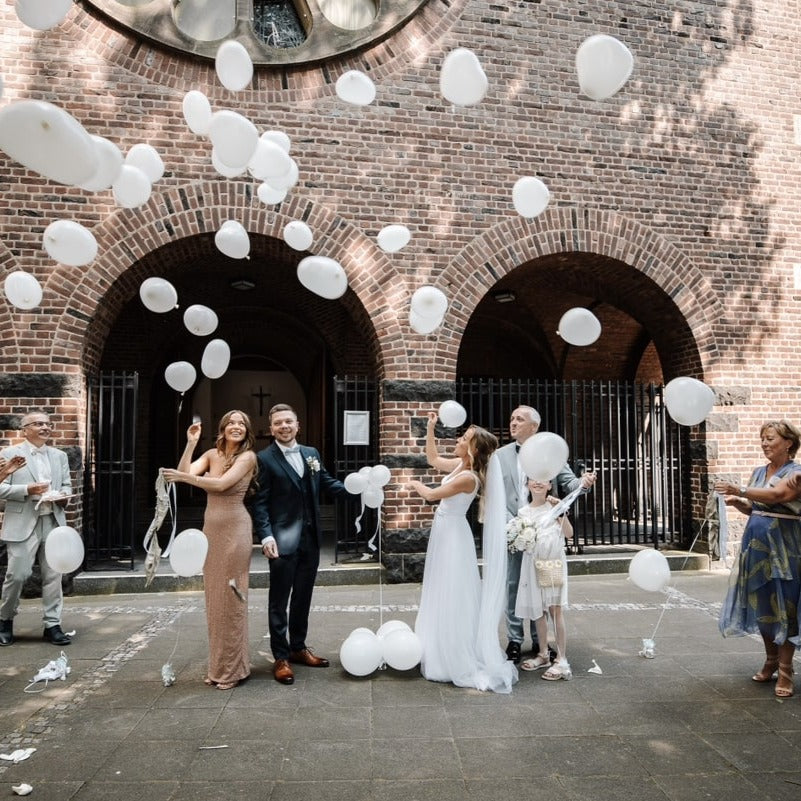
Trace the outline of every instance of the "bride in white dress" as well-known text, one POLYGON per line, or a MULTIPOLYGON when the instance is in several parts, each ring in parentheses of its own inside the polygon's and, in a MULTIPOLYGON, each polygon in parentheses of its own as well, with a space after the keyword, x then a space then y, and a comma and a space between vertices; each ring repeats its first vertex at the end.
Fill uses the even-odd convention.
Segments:
MULTIPOLYGON (((508 693, 517 678, 517 671, 500 647, 498 627, 503 607, 506 545, 503 535, 488 542, 485 526, 484 556, 485 562, 483 585, 479 572, 473 536, 466 514, 483 484, 497 440, 491 433, 477 426, 470 426, 457 441, 453 458, 440 457, 433 437, 437 414, 432 412, 427 425, 426 456, 430 466, 447 473, 439 487, 429 487, 418 481, 410 482, 410 487, 427 501, 439 501, 432 526, 426 556, 421 598, 415 629, 422 645, 421 672, 430 681, 451 682, 457 686, 508 693)), ((499 467, 493 462, 493 472, 500 479, 499 467)))

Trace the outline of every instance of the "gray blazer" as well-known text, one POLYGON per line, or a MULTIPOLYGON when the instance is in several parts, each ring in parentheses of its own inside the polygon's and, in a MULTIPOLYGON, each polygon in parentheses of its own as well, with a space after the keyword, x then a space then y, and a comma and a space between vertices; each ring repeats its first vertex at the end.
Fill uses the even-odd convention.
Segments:
MULTIPOLYGON (((26 446, 18 445, 4 449, 0 455, 7 460, 18 455, 26 456, 28 463, 7 477, 0 485, 0 500, 6 501, 2 527, 0 531, 0 540, 11 542, 22 542, 30 536, 37 522, 39 512, 35 507, 38 499, 27 496, 27 485, 38 482, 38 478, 29 467, 28 450, 26 446)), ((46 446, 46 453, 50 461, 51 473, 51 489, 71 494, 71 484, 68 460, 65 452, 50 446, 46 446)), ((66 525, 65 510, 60 505, 53 503, 52 510, 58 525, 66 525)))
MULTIPOLYGON (((528 496, 521 497, 521 489, 517 453, 514 441, 498 449, 497 453, 501 467, 506 499, 507 512, 510 519, 516 515, 521 507, 529 504, 528 496)), ((552 481, 553 487, 552 494, 562 498, 580 485, 580 478, 575 475, 567 463, 552 481)))

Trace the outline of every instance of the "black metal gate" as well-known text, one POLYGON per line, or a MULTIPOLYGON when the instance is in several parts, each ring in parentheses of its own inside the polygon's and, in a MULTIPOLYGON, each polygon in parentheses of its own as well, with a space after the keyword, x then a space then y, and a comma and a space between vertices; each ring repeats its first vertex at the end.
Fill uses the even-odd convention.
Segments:
POLYGON ((569 443, 571 467, 579 475, 584 469, 597 471, 598 477, 593 491, 578 500, 572 514, 574 530, 573 551, 580 552, 591 546, 606 546, 689 542, 691 531, 687 450, 688 440, 687 429, 674 423, 666 413, 661 386, 609 381, 578 381, 566 382, 522 379, 467 378, 457 381, 456 398, 468 411, 467 419, 491 430, 503 442, 508 441, 508 421, 511 411, 518 405, 534 406, 542 415, 540 430, 558 433, 569 443))
POLYGON ((87 442, 85 467, 84 530, 87 570, 123 565, 134 568, 135 538, 134 512, 135 488, 136 424, 138 373, 110 372, 89 379, 87 422, 87 442))
MULTIPOLYGON (((334 453, 334 470, 337 477, 343 480, 347 474, 357 471, 366 466, 374 466, 377 462, 379 452, 378 441, 378 407, 376 381, 370 378, 361 376, 333 377, 333 409, 335 424, 334 453)), ((359 515, 358 500, 349 501, 337 500, 335 512, 336 518, 336 535, 335 558, 337 562, 344 557, 366 558, 369 554, 367 546, 378 522, 378 517, 375 511, 369 508, 365 509, 360 521, 361 530, 357 531, 354 521, 359 515)))

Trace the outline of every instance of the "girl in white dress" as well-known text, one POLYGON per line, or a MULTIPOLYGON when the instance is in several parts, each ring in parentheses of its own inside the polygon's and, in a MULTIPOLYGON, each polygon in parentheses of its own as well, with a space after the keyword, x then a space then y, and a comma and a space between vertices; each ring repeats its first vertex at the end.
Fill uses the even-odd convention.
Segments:
POLYGON ((529 479, 528 486, 531 496, 531 503, 518 511, 518 516, 540 525, 534 551, 524 551, 515 613, 519 618, 534 620, 538 639, 543 650, 534 657, 523 661, 520 666, 522 670, 531 671, 548 668, 541 678, 552 681, 572 679, 572 673, 566 654, 566 630, 563 613, 563 606, 567 605, 567 566, 565 542, 572 534, 572 526, 565 516, 541 525, 553 508, 547 494, 552 487, 551 483, 529 479), (545 611, 553 620, 557 657, 551 666, 548 650, 548 619, 545 611), (536 565, 539 560, 541 566, 539 572, 536 565))
POLYGON ((432 412, 427 424, 426 455, 429 466, 447 473, 440 486, 430 487, 418 481, 410 481, 409 488, 428 501, 440 501, 435 514, 426 555, 421 597, 415 630, 422 644, 421 672, 430 681, 451 682, 458 686, 509 693, 517 675, 514 665, 506 660, 498 640, 497 630, 499 619, 495 620, 493 633, 487 634, 479 624, 482 588, 472 531, 466 517, 470 505, 481 489, 491 455, 497 446, 497 438, 483 428, 471 425, 457 441, 453 458, 439 456, 434 437, 437 414, 432 412))

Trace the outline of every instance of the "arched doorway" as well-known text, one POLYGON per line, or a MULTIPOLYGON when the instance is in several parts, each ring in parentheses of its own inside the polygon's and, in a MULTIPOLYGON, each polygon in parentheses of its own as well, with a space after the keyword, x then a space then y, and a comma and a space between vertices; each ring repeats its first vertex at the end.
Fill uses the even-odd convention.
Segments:
MULTIPOLYGON (((136 518, 132 528, 143 535, 151 519, 154 502, 153 486, 159 466, 174 465, 184 445, 184 433, 195 412, 203 419, 204 431, 199 450, 213 446, 218 418, 230 408, 240 408, 251 416, 260 448, 268 445, 268 410, 274 403, 287 402, 297 408, 303 441, 320 449, 324 462, 333 451, 335 427, 331 412, 334 375, 375 376, 378 369, 373 337, 364 335, 372 326, 363 306, 351 289, 337 301, 326 300, 306 290, 296 279, 296 266, 303 256, 272 236, 252 234, 250 259, 234 260, 217 251, 212 233, 186 237, 155 249, 132 265, 106 292, 92 326, 107 329, 97 361, 100 374, 125 372, 137 374, 134 477, 136 518), (161 315, 147 310, 139 298, 138 287, 149 276, 158 276, 171 282, 177 290, 179 307, 161 315), (220 379, 206 379, 199 370, 204 346, 213 338, 225 339, 231 350, 230 370, 220 379), (219 319, 218 329, 207 337, 194 336, 183 323, 183 310, 196 303, 213 308, 219 319), (182 396, 169 387, 164 378, 165 366, 180 359, 192 363, 199 373, 195 385, 182 396)), ((189 487, 179 488, 180 526, 198 524, 205 498, 189 487)), ((87 341, 97 341, 97 330, 89 332, 87 341)))
POLYGON ((568 439, 573 470, 595 469, 599 477, 592 494, 577 501, 574 544, 578 550, 595 546, 687 541, 692 529, 688 431, 668 418, 662 399, 662 383, 680 374, 702 375, 700 354, 689 324, 669 294, 652 278, 617 258, 573 250, 532 259, 506 273, 477 305, 465 329, 458 355, 457 393, 470 411, 470 419, 482 421, 505 442, 507 416, 517 404, 537 407, 543 418, 541 430, 554 431, 568 439), (573 307, 590 308, 603 325, 599 340, 586 347, 571 346, 558 335, 560 316, 573 307))

